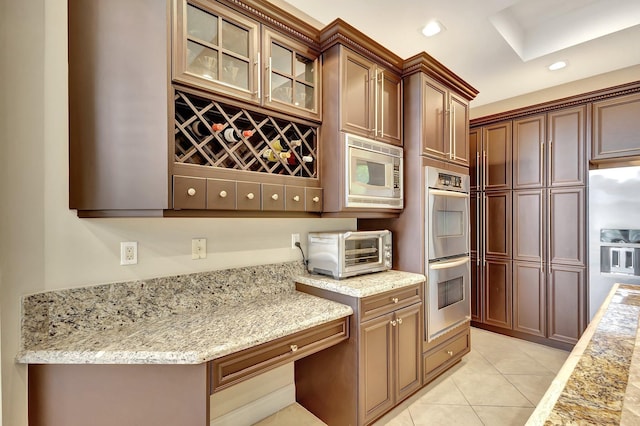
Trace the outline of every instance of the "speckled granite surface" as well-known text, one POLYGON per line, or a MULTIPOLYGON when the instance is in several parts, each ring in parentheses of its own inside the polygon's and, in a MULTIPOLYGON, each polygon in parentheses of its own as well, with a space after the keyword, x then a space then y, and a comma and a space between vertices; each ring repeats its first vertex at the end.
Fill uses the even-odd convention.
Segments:
POLYGON ((640 311, 640 287, 634 286, 620 285, 613 288, 609 296, 592 321, 528 421, 527 425, 601 425, 638 424, 638 388, 640 384, 637 365, 640 355, 637 351, 640 311))
POLYGON ((286 263, 224 270, 124 283, 118 283, 35 294, 23 297, 22 349, 16 358, 19 363, 115 363, 121 364, 160 363, 200 363, 352 314, 350 307, 295 291, 293 277, 304 272, 301 262, 286 263))
POLYGON ((423 282, 426 280, 425 275, 399 271, 391 270, 383 272, 358 276, 345 279, 337 280, 327 276, 306 273, 298 276, 294 279, 298 282, 338 293, 356 297, 365 297, 391 290, 423 282))

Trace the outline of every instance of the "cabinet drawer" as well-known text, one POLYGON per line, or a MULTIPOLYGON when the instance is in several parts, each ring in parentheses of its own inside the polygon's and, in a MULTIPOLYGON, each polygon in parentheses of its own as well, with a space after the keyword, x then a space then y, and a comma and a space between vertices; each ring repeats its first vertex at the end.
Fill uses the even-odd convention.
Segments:
POLYGON ((260 210, 261 206, 261 189, 259 183, 247 182, 237 182, 237 210, 260 210))
POLYGON ((306 188, 305 191, 306 192, 305 197, 305 210, 309 212, 322 212, 322 188, 306 188))
POLYGON ((305 207, 305 187, 291 186, 287 185, 285 188, 286 199, 285 200, 285 211, 304 211, 305 207))
POLYGON ((312 354, 341 342, 349 337, 349 317, 336 320, 253 347, 226 356, 212 361, 210 370, 211 378, 211 385, 210 394, 279 366, 312 354))
POLYGON ((236 181, 213 179, 207 179, 207 209, 220 210, 236 210, 236 181))
POLYGON ((421 292, 422 284, 417 284, 386 292, 378 295, 367 297, 361 300, 361 322, 409 305, 422 301, 422 297, 421 292))
POLYGON ((206 205, 206 179, 180 176, 174 176, 173 197, 173 205, 174 209, 205 209, 206 205))
POLYGON ((428 352, 424 356, 424 384, 431 380, 444 371, 460 359, 464 355, 470 351, 470 331, 467 325, 464 330, 444 342, 428 352))
POLYGON ((283 211, 285 206, 284 191, 284 186, 275 184, 262 184, 262 210, 269 211, 283 211))

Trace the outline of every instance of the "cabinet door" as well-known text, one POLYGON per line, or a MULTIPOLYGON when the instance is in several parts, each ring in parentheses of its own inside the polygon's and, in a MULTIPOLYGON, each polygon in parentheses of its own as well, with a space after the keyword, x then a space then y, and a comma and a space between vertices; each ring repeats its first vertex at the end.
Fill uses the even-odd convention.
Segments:
POLYGON ((512 196, 511 191, 491 191, 484 194, 484 252, 485 256, 507 258, 511 258, 512 234, 512 196))
POLYGON ((447 123, 446 117, 447 103, 447 92, 446 88, 426 78, 425 77, 423 89, 423 106, 424 110, 423 121, 423 154, 434 157, 442 158, 446 158, 448 153, 448 148, 445 152, 444 139, 444 134, 447 123))
POLYGON ((207 203, 206 208, 216 210, 236 210, 236 182, 231 180, 211 179, 207 179, 207 203))
POLYGON ((544 149, 545 127, 545 115, 538 115, 513 121, 513 189, 539 188, 544 186, 544 149))
POLYGON ((640 155, 640 120, 640 93, 593 103, 593 124, 592 159, 596 160, 605 159, 612 159, 640 155))
POLYGON ((361 392, 360 400, 363 423, 376 417, 394 406, 394 396, 392 380, 393 356, 393 334, 394 328, 392 324, 395 315, 391 313, 362 323, 360 329, 361 352, 360 361, 361 374, 359 379, 361 392))
POLYGON ((483 193, 471 193, 470 196, 470 250, 471 256, 480 256, 482 252, 482 248, 480 246, 482 239, 480 234, 482 230, 482 226, 480 223, 480 212, 482 211, 483 193))
POLYGON ((514 260, 528 261, 542 263, 545 244, 546 229, 544 221, 545 193, 545 189, 538 189, 534 190, 529 190, 513 191, 513 256, 514 260))
POLYGON ((482 310, 483 302, 483 270, 481 262, 477 258, 471 257, 471 317, 472 321, 482 322, 483 320, 482 310))
POLYGON ((483 175, 483 179, 484 189, 488 190, 493 189, 511 189, 512 181, 512 123, 510 121, 483 127, 483 175))
POLYGON ((586 179, 586 148, 585 136, 586 130, 586 106, 564 109, 548 114, 548 119, 547 152, 547 186, 563 186, 586 185, 586 179))
POLYGON ((478 186, 481 181, 483 156, 482 151, 482 132, 481 128, 472 128, 469 132, 469 163, 470 185, 470 190, 478 190, 478 186))
POLYGON ((395 314, 396 327, 395 354, 396 354, 394 367, 396 378, 396 403, 408 396, 421 387, 421 344, 422 340, 421 331, 421 321, 422 317, 421 312, 422 304, 415 304, 409 307, 397 310, 395 314))
POLYGON ((258 88, 258 74, 257 53, 259 49, 258 40, 258 23, 214 2, 207 2, 200 0, 178 0, 176 10, 176 31, 173 38, 173 80, 199 87, 206 90, 228 95, 255 103, 259 103, 258 88))
POLYGON ((575 344, 582 334, 586 326, 585 303, 585 269, 581 268, 551 264, 550 273, 548 280, 548 303, 547 307, 548 321, 548 338, 557 341, 575 344))
POLYGON ((546 290, 544 276, 544 266, 540 263, 521 262, 515 261, 513 264, 513 330, 538 336, 545 337, 546 329, 546 290))
POLYGON ((376 92, 377 100, 376 137, 379 140, 401 146, 402 142, 401 126, 402 120, 402 92, 401 79, 392 73, 378 68, 377 75, 378 80, 376 92))
POLYGON ((264 105, 297 115, 316 119, 320 118, 319 82, 321 81, 319 74, 318 58, 319 54, 303 45, 287 38, 269 29, 265 29, 263 53, 266 63, 263 86, 264 100, 264 105))
POLYGON ((548 215, 549 231, 548 250, 548 262, 579 266, 586 266, 585 257, 586 226, 585 221, 585 187, 575 187, 573 188, 553 188, 548 190, 548 215))
POLYGON ((451 161, 465 166, 469 165, 469 155, 470 151, 469 142, 469 129, 468 104, 465 99, 454 94, 450 94, 450 100, 449 105, 450 109, 449 116, 449 138, 451 139, 448 145, 450 155, 449 157, 451 161))
POLYGON ((372 131, 374 118, 373 114, 374 108, 372 96, 373 90, 375 65, 371 62, 351 51, 347 49, 342 49, 342 82, 343 88, 342 92, 341 109, 342 130, 369 137, 373 136, 372 131))
POLYGON ((174 176, 173 181, 173 209, 206 209, 207 189, 207 180, 202 178, 197 178, 181 176, 174 176))
POLYGON ((284 186, 275 184, 262 184, 262 210, 269 211, 283 211, 285 208, 284 186))
POLYGON ((508 260, 486 260, 484 267, 485 304, 484 315, 485 313, 484 323, 495 326, 508 329, 512 329, 512 262, 508 260))

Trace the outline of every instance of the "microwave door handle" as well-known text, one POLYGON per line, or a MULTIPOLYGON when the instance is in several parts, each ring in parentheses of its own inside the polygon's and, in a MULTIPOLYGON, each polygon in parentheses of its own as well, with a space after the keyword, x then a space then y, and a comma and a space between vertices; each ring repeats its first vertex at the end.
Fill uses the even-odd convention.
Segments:
POLYGON ((439 262, 434 264, 429 265, 429 268, 433 270, 437 270, 453 268, 459 266, 471 261, 470 260, 469 258, 470 257, 466 256, 462 258, 458 258, 450 261, 443 262, 439 262))

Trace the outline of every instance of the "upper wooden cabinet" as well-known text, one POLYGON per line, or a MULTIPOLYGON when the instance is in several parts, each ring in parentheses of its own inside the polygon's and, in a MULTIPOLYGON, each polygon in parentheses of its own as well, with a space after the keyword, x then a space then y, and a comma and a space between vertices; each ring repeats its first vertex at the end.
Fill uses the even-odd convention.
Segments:
POLYGON ((512 121, 505 121, 478 128, 472 129, 469 141, 470 153, 472 160, 470 165, 471 189, 481 191, 488 190, 500 190, 511 189, 512 185, 512 121))
POLYGON ((290 37, 286 37, 280 33, 240 13, 217 2, 198 0, 175 0, 172 67, 173 81, 288 113, 314 119, 320 119, 320 81, 319 52, 311 47, 290 37))
POLYGON ((640 156, 640 119, 640 94, 636 93, 631 95, 623 96, 593 103, 592 161, 613 160, 628 157, 640 156))
POLYGON ((547 186, 554 187, 567 186, 586 185, 587 176, 586 169, 587 165, 586 158, 586 152, 587 106, 583 105, 572 108, 563 109, 549 113, 547 117, 547 136, 548 146, 546 150, 547 162, 547 186))

